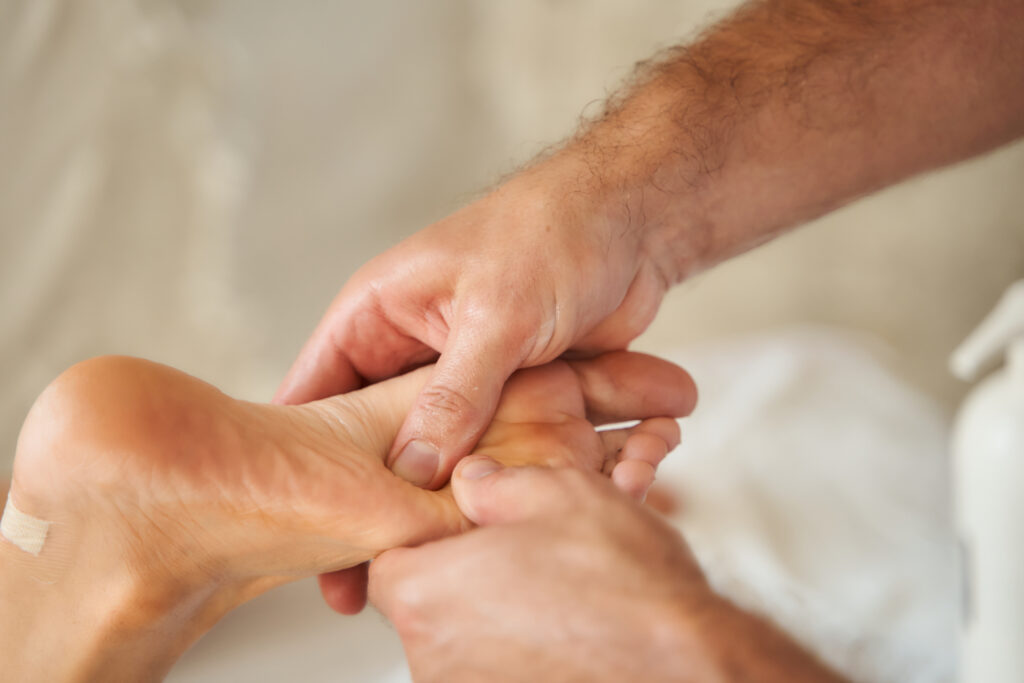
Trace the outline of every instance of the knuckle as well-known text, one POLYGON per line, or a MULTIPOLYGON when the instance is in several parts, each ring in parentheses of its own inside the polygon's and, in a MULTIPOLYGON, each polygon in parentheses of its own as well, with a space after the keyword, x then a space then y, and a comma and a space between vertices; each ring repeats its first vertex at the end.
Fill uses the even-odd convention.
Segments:
POLYGON ((459 318, 465 324, 478 330, 482 339, 486 342, 503 347, 519 347, 526 338, 535 335, 543 317, 539 312, 545 308, 512 289, 492 293, 487 299, 476 298, 465 301, 461 307, 459 318))
MULTIPOLYGON (((531 312, 525 315, 503 315, 493 322, 493 333, 497 339, 509 342, 518 342, 536 334, 539 325, 531 312)), ((521 304, 504 309, 504 311, 522 309, 521 304)))
POLYGON ((387 616, 394 626, 403 636, 417 633, 423 630, 425 619, 423 592, 418 581, 412 578, 404 577, 391 585, 390 590, 390 599, 387 606, 387 616))
POLYGON ((463 392, 450 386, 442 384, 436 384, 425 388, 421 394, 421 400, 426 410, 432 412, 436 416, 448 422, 463 420, 474 417, 478 411, 477 403, 463 392))

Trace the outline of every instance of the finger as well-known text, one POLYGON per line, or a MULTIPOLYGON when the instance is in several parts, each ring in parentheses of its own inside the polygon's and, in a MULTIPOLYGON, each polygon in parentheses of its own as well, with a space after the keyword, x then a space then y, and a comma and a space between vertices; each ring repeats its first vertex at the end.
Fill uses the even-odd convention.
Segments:
POLYGON ((315 334, 304 347, 275 394, 273 400, 275 404, 296 405, 348 392, 359 388, 362 384, 362 380, 347 357, 337 349, 326 334, 315 334))
MULTIPOLYGON (((278 411, 294 411, 295 419, 286 423, 299 430, 293 438, 299 443, 312 438, 319 452, 331 454, 333 439, 343 451, 358 445, 358 453, 379 457, 378 462, 354 459, 355 470, 343 466, 341 473, 357 479, 345 484, 345 477, 338 481, 342 488, 324 500, 326 507, 316 534, 318 542, 308 549, 315 569, 326 571, 342 566, 331 561, 339 541, 349 548, 347 559, 350 565, 371 558, 383 550, 403 545, 413 545, 464 531, 469 525, 457 508, 449 491, 434 492, 419 488, 400 478, 386 468, 384 458, 402 421, 429 373, 426 368, 357 391, 295 408, 273 408, 278 411), (340 500, 339 495, 344 499, 344 507, 352 514, 338 514, 328 500, 340 500), (307 414, 319 415, 325 422, 325 428, 320 427, 307 414), (359 550, 352 556, 353 547, 359 550)), ((359 612, 365 602, 365 582, 356 572, 340 572, 321 578, 321 589, 328 604, 337 611, 348 614, 359 612)), ((331 488, 334 477, 321 478, 323 484, 331 488)), ((301 558, 293 557, 294 562, 301 564, 301 558)))
POLYGON ((644 462, 656 468, 666 456, 669 450, 665 441, 660 437, 654 434, 641 432, 633 435, 628 439, 619 453, 618 463, 633 460, 644 462))
MULTIPOLYGON (((336 297, 299 354, 275 395, 275 402, 293 404, 309 402, 359 388, 366 380, 371 382, 390 377, 435 358, 437 354, 425 341, 382 312, 385 308, 380 299, 381 285, 371 286, 376 273, 372 262, 355 274, 336 297)), ((385 288, 400 298, 404 292, 401 288, 385 288)))
POLYGON ((505 382, 522 360, 519 342, 492 333, 482 336, 464 325, 451 338, 398 434, 389 461, 393 471, 406 480, 429 489, 438 488, 447 481, 455 464, 474 446, 493 416, 505 382))
MULTIPOLYGON (((344 545, 351 564, 370 559, 389 549, 406 546, 415 546, 466 531, 473 526, 459 510, 450 490, 430 491, 417 487, 388 471, 381 462, 379 474, 362 478, 360 490, 352 490, 346 499, 346 509, 362 511, 357 515, 341 515, 321 529, 318 538, 324 543, 315 545, 310 550, 316 568, 323 572, 340 566, 336 564, 323 564, 325 559, 330 563, 331 553, 337 551, 339 541, 344 545)), ((344 613, 356 613, 362 606, 365 585, 358 574, 346 575, 342 572, 331 578, 325 578, 321 585, 325 598, 333 608, 344 613)), ((301 558, 294 558, 297 564, 301 558)))
POLYGON ((618 464, 630 460, 640 461, 646 463, 655 469, 669 452, 666 442, 655 434, 640 432, 631 435, 624 443, 622 448, 617 452, 606 458, 601 472, 610 475, 618 464))
POLYGON ((597 432, 603 443, 606 460, 617 460, 628 439, 634 435, 647 434, 660 440, 664 445, 666 453, 679 445, 680 437, 680 429, 676 420, 669 418, 660 417, 649 419, 629 428, 607 429, 597 432))
POLYGON ((430 377, 431 368, 424 367, 394 378, 346 394, 335 396, 308 404, 303 407, 315 413, 332 426, 341 426, 346 433, 364 435, 370 441, 365 444, 371 451, 379 452, 383 463, 412 405, 430 377))
POLYGON ((587 360, 567 361, 579 378, 586 406, 588 420, 597 424, 660 416, 683 417, 691 413, 697 401, 696 386, 688 373, 673 363, 644 354, 618 351, 587 360))
POLYGON ((452 478, 452 489, 459 508, 468 519, 479 525, 516 522, 575 510, 601 494, 602 487, 608 484, 596 473, 569 468, 517 467, 505 468, 495 461, 483 456, 470 456, 459 463, 452 478))
POLYGON ((560 423, 568 416, 583 418, 585 414, 585 407, 575 371, 564 361, 554 361, 546 364, 516 371, 504 384, 502 395, 494 416, 495 420, 513 423, 544 422, 560 423), (503 400, 506 396, 512 400, 503 400))
POLYGON ((407 602, 409 595, 400 595, 399 585, 406 584, 409 578, 423 575, 422 567, 417 567, 417 558, 429 557, 433 550, 430 546, 415 549, 397 548, 383 552, 369 564, 368 599, 385 617, 394 622, 394 606, 407 602))
POLYGON ((649 463, 641 460, 625 460, 616 465, 611 473, 612 483, 619 489, 639 502, 643 502, 649 489, 655 480, 655 467, 649 463))
POLYGON ((346 615, 356 615, 367 605, 368 562, 359 565, 338 571, 322 574, 318 578, 319 586, 323 597, 328 606, 338 613, 346 615))

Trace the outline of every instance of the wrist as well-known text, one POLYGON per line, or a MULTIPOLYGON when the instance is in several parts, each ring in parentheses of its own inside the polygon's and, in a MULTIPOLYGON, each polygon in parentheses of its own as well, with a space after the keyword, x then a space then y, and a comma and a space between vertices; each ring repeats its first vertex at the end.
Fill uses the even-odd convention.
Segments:
POLYGON ((714 260, 701 197, 703 193, 700 187, 680 188, 659 177, 671 170, 656 166, 642 140, 646 132, 623 130, 611 132, 600 126, 567 143, 565 147, 526 172, 545 179, 542 186, 548 198, 596 239, 603 259, 613 253, 627 255, 634 271, 651 267, 667 289, 695 273, 714 260))
POLYGON ((491 197, 502 207, 524 207, 530 217, 519 224, 543 231, 543 240, 552 252, 570 253, 574 255, 573 267, 576 271, 601 273, 601 279, 629 281, 643 268, 655 267, 666 288, 681 279, 679 273, 687 267, 667 257, 665 246, 673 244, 660 218, 652 210, 649 191, 613 185, 577 143, 573 142, 550 156, 525 169, 498 188, 491 197))
POLYGON ((690 680, 718 683, 743 683, 749 681, 764 683, 845 683, 843 679, 767 620, 741 609, 708 589, 702 599, 675 605, 675 614, 670 632, 677 643, 677 666, 682 666, 690 680))
POLYGON ((665 600, 655 609, 660 616, 650 622, 654 625, 652 641, 658 643, 661 676, 656 680, 675 681, 699 681, 709 683, 733 683, 734 679, 725 674, 730 670, 724 668, 723 649, 728 647, 728 640, 734 635, 721 628, 736 609, 732 604, 716 595, 707 585, 701 585, 696 591, 688 590, 685 596, 674 600, 665 600))

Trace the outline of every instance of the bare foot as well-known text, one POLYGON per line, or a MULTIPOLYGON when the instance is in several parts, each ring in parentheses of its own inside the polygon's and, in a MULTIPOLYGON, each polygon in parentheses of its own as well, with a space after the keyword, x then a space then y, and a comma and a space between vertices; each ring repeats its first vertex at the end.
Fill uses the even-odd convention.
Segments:
MULTIPOLYGON (((360 564, 390 547, 415 544, 468 528, 448 489, 430 491, 411 486, 383 465, 395 435, 429 372, 424 369, 353 393, 293 408, 236 401, 206 383, 164 366, 132 358, 108 357, 80 363, 62 375, 40 396, 25 422, 16 453, 11 499, 21 511, 50 523, 39 555, 0 541, 5 568, 0 593, 10 620, 0 625, 0 636, 22 650, 34 639, 49 644, 21 662, 22 679, 156 680, 162 676, 177 656, 226 612, 255 595, 292 578, 360 564), (74 609, 58 635, 51 617, 74 609)), ((507 385, 494 423, 479 443, 478 451, 509 464, 539 463, 607 471, 641 496, 658 462, 678 437, 671 420, 648 420, 627 433, 597 435, 592 422, 688 413, 695 393, 689 376, 671 364, 638 354, 618 353, 590 361, 556 363, 517 374, 507 385)))
MULTIPOLYGON (((177 581, 226 581, 257 576, 294 577, 355 565, 390 547, 413 544, 460 531, 468 526, 448 492, 418 489, 392 474, 382 463, 394 437, 427 374, 424 369, 338 397, 294 407, 257 404, 231 399, 210 385, 168 367, 133 358, 107 357, 84 362, 64 373, 41 396, 26 420, 14 468, 14 496, 19 508, 44 519, 62 518, 70 525, 87 525, 93 533, 118 544, 114 557, 127 566, 156 570, 177 581)), ((672 420, 652 420, 612 437, 594 432, 593 423, 689 413, 696 394, 688 374, 672 364, 643 355, 621 352, 586 361, 557 362, 518 373, 507 384, 494 421, 475 450, 507 464, 543 464, 611 471, 624 467, 623 486, 639 494, 649 485, 656 464, 679 438, 672 420)))

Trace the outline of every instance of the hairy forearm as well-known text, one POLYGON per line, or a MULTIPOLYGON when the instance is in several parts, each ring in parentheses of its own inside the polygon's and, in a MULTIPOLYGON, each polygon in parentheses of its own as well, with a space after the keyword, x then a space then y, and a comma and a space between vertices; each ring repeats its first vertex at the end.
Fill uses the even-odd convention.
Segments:
POLYGON ((694 42, 639 67, 636 82, 608 105, 606 112, 539 166, 560 168, 590 220, 611 221, 617 235, 641 234, 644 252, 655 259, 668 285, 854 199, 909 176, 987 151, 1024 133, 1024 5, 1017 0, 865 0, 861 2, 830 2, 822 0, 766 0, 747 4, 694 42))
POLYGON ((688 642, 697 644, 693 649, 702 663, 699 679, 724 683, 843 683, 847 680, 831 670, 771 624, 739 609, 722 599, 715 598, 710 608, 696 614, 687 612, 684 617, 693 636, 688 642))

